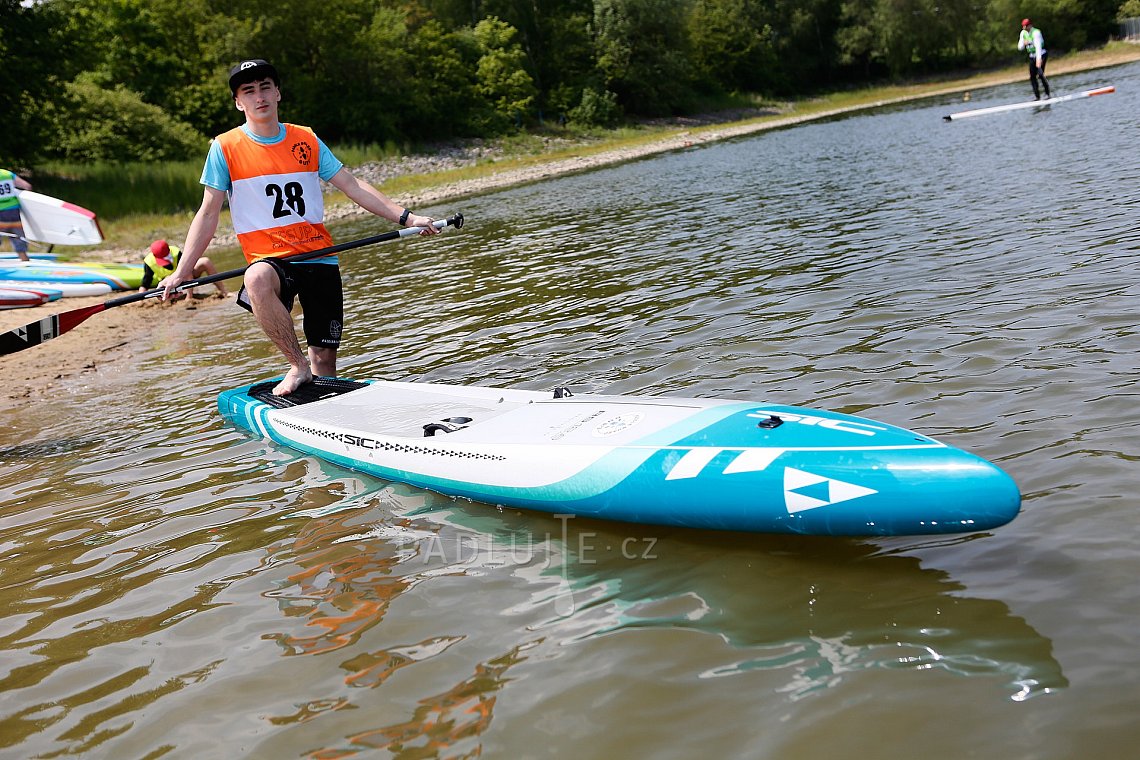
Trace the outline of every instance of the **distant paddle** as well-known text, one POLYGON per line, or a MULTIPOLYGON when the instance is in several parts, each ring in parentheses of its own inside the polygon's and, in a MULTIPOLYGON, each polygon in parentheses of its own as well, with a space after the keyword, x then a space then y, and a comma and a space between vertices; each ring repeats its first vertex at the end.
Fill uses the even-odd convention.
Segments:
MULTIPOLYGON (((163 292, 160 288, 111 299, 102 303, 50 316, 0 335, 0 355, 11 354, 37 345, 68 332, 90 317, 107 309, 148 299, 160 297, 163 292)), ((419 234, 419 227, 410 227, 343 243, 317 250, 280 258, 284 260, 297 261, 320 257, 413 235, 419 234)), ((249 268, 247 266, 188 281, 176 288, 175 293, 217 281, 241 276, 249 268)), ((462 228, 464 220, 462 213, 445 219, 433 221, 433 226, 440 229, 450 226, 462 228)))

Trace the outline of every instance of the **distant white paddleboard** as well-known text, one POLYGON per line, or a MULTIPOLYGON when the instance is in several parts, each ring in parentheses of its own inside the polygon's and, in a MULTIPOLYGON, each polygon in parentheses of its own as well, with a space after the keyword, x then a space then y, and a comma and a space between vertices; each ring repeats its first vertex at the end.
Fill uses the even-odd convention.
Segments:
POLYGON ((82 207, 32 191, 20 191, 18 195, 24 236, 27 240, 56 245, 93 245, 103 241, 102 233, 94 213, 82 207))
POLYGON ((960 112, 944 116, 944 120, 949 121, 984 115, 1029 108, 1051 106, 1055 104, 1115 92, 1115 87, 1110 85, 1098 88, 1064 96, 997 106, 960 112))

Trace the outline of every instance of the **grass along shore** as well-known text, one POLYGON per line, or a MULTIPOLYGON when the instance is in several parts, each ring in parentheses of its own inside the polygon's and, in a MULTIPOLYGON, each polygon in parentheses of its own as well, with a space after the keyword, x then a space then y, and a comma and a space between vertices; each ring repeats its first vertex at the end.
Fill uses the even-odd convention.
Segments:
MULTIPOLYGON (((925 98, 947 96, 1027 79, 1023 65, 959 77, 852 90, 740 112, 659 120, 633 127, 569 136, 531 135, 491 142, 475 141, 457 156, 416 156, 349 162, 355 172, 401 204, 416 207, 434 205, 506 187, 629 160, 643 156, 869 108, 925 98)), ((181 245, 193 215, 193 210, 174 214, 138 214, 100 220, 106 240, 98 249, 63 249, 67 258, 96 258, 135 262, 153 239, 165 238, 181 245)), ((1067 54, 1050 61, 1050 77, 1113 66, 1140 60, 1140 44, 1114 41, 1102 48, 1067 54)), ((326 196, 326 218, 333 220, 363 212, 337 191, 326 196)), ((236 244, 226 209, 211 249, 231 248, 236 244)))

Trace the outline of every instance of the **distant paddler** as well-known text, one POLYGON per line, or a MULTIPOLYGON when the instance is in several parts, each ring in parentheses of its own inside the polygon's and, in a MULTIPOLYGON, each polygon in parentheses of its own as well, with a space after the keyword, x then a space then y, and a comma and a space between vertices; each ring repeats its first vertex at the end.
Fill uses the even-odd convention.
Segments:
POLYGON ((17 191, 24 190, 31 190, 31 184, 11 171, 0 168, 0 233, 4 233, 3 238, 10 239, 14 250, 20 260, 28 261, 27 243, 21 221, 20 208, 17 191))
POLYGON ((1035 100, 1040 100, 1039 79, 1044 88, 1046 99, 1051 97, 1049 84, 1045 76, 1045 68, 1048 54, 1045 48, 1042 32, 1032 25, 1031 19, 1025 18, 1022 22, 1022 28, 1018 42, 1018 50, 1027 52, 1029 56, 1029 73, 1031 85, 1035 96, 1035 100))

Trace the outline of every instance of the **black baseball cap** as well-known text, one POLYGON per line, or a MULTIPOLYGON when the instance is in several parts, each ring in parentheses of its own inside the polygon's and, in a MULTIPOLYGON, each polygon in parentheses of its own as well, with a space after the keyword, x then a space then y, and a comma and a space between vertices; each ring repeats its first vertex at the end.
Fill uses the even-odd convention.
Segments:
POLYGON ((267 78, 271 78, 275 85, 280 86, 279 77, 276 68, 263 59, 250 59, 242 61, 231 68, 229 76, 229 83, 231 94, 236 95, 236 91, 241 85, 267 78))

